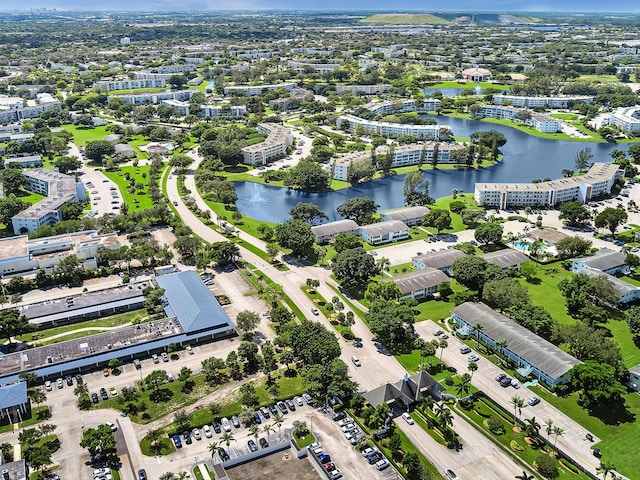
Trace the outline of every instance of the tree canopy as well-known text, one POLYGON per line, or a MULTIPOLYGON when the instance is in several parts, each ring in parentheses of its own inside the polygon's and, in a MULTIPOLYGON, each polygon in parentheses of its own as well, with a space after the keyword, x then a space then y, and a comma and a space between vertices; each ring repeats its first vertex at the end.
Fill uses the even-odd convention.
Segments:
POLYGON ((344 218, 353 220, 360 225, 363 225, 373 223, 373 215, 379 207, 370 197, 356 197, 347 200, 337 208, 337 212, 344 218))
POLYGON ((591 219, 591 215, 586 206, 576 201, 569 201, 560 205, 559 209, 560 213, 559 218, 562 220, 566 220, 569 225, 576 227, 582 225, 591 219))
POLYGON ((328 172, 315 162, 311 161, 303 160, 296 166, 290 169, 287 173, 284 180, 284 185, 295 190, 300 190, 308 192, 317 192, 327 190, 330 182, 330 177, 328 172))
POLYGON ((381 298, 374 301, 369 310, 366 317, 371 332, 379 338, 391 351, 395 351, 413 342, 415 317, 412 309, 407 304, 390 301, 381 298))
POLYGON ((290 216, 294 219, 301 220, 313 225, 319 224, 322 220, 327 220, 328 216, 316 205, 317 204, 300 202, 294 207, 290 211, 290 216))
POLYGON ((483 244, 495 244, 501 242, 504 229, 501 224, 493 222, 484 222, 477 226, 474 232, 474 237, 477 242, 483 244))
POLYGON ((439 233, 451 227, 451 223, 452 221, 450 213, 448 210, 438 209, 433 209, 424 216, 423 223, 424 226, 435 228, 437 231, 439 233))
POLYGON ((309 224, 304 221, 296 219, 292 219, 284 223, 277 225, 275 231, 277 241, 281 247, 291 249, 293 255, 299 257, 310 252, 315 242, 315 236, 309 224))
POLYGON ((378 272, 373 257, 366 252, 362 247, 344 250, 335 256, 332 262, 332 270, 336 277, 346 289, 359 291, 364 289, 372 277, 378 272))
POLYGON ((306 322, 294 326, 289 330, 291 347, 295 356, 304 362, 305 365, 311 365, 315 364, 324 365, 332 361, 340 355, 340 346, 334 333, 328 330, 325 326, 318 322, 306 322))

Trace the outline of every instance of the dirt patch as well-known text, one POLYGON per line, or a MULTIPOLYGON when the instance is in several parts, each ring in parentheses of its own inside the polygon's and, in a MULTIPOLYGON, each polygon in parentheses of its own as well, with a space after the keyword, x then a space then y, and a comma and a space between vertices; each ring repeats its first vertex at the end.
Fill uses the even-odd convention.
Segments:
POLYGON ((230 479, 255 480, 261 480, 267 478, 289 478, 299 480, 317 480, 320 478, 317 472, 311 465, 308 459, 297 459, 295 455, 290 451, 283 451, 233 468, 227 471, 230 479))

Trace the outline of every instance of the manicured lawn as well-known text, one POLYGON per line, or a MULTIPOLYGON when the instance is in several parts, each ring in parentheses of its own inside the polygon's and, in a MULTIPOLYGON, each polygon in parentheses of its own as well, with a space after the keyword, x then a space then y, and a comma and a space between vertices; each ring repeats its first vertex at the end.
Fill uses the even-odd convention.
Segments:
POLYGON ((602 440, 599 444, 594 445, 602 450, 604 459, 615 464, 617 471, 631 479, 640 478, 640 465, 636 460, 640 455, 640 444, 637 440, 640 436, 640 422, 636 421, 640 414, 640 395, 636 393, 630 393, 624 396, 631 416, 623 418, 613 416, 598 418, 578 406, 577 401, 577 392, 567 397, 558 397, 537 386, 536 391, 539 396, 569 416, 602 440))
POLYGON ((309 289, 306 285, 301 287, 300 287, 303 292, 318 308, 327 318, 331 319, 331 323, 334 328, 340 335, 345 336, 345 334, 351 334, 350 338, 354 338, 350 328, 341 324, 335 319, 339 313, 334 310, 330 311, 326 308, 329 303, 314 289, 309 289))
MULTIPOLYGON (((455 199, 451 196, 444 197, 437 199, 433 205, 430 205, 430 208, 450 210, 448 209, 452 201, 461 201, 465 203, 468 208, 478 208, 473 198, 473 193, 459 193, 455 199)), ((453 212, 450 212, 452 221, 450 229, 443 231, 447 233, 462 231, 467 228, 462 221, 461 216, 453 212)), ((429 231, 436 233, 436 229, 428 228, 429 231)))
MULTIPOLYGON (((401 275, 407 273, 409 273, 415 271, 414 266, 413 268, 412 262, 408 262, 396 265, 395 265, 390 268, 389 269, 389 273, 390 273, 394 276, 401 275)), ((387 278, 386 276, 382 278, 387 278)))
POLYGON ((558 289, 558 285, 562 280, 570 277, 572 273, 564 269, 559 262, 546 265, 538 265, 538 272, 533 281, 529 282, 523 279, 518 280, 521 284, 527 288, 531 301, 535 305, 540 305, 544 306, 555 320, 562 324, 574 324, 576 320, 569 316, 567 312, 565 299, 558 289))
POLYGON ((34 205, 35 203, 39 202, 45 198, 44 196, 37 193, 31 192, 25 190, 21 190, 18 194, 17 197, 21 200, 30 204, 30 205, 34 205))
POLYGON ((579 116, 578 114, 568 113, 552 113, 549 115, 553 118, 555 118, 563 120, 576 120, 579 116))
POLYGON ((74 125, 63 125, 63 129, 73 134, 75 144, 79 146, 85 146, 88 141, 103 140, 105 136, 111 133, 105 129, 107 125, 90 128, 80 128, 74 125))
POLYGON ((628 323, 624 320, 611 318, 609 320, 603 327, 608 329, 612 334, 614 339, 620 348, 621 353, 626 367, 630 368, 639 364, 640 364, 640 349, 635 345, 630 332, 628 323))
POLYGON ((610 83, 618 83, 620 80, 614 75, 597 75, 583 74, 578 77, 575 81, 584 82, 589 82, 610 83))
POLYGON ((301 437, 300 437, 294 433, 294 437, 296 441, 296 443, 299 449, 301 449, 315 442, 316 440, 315 436, 310 432, 307 433, 307 434, 301 437))
MULTIPOLYGON (((415 308, 420 312, 416 318, 416 321, 420 321, 430 319, 434 321, 440 321, 451 316, 451 311, 456 305, 450 301, 431 299, 420 303, 415 308)), ((455 279, 451 279, 450 285, 454 292, 459 292, 465 290, 465 288, 456 282, 455 279)))
POLYGON ((359 21, 362 23, 378 23, 401 24, 406 25, 410 24, 414 25, 437 24, 448 24, 452 22, 446 19, 430 14, 374 14, 359 21))
POLYGON ((488 82, 482 82, 478 83, 461 81, 446 81, 431 85, 427 85, 428 88, 468 88, 473 89, 479 87, 483 89, 490 88, 498 89, 503 90, 509 90, 511 85, 500 84, 496 84, 488 82))
POLYGON ((233 220, 232 217, 233 211, 226 209, 224 204, 207 200, 204 196, 206 203, 209 207, 216 215, 218 218, 222 217, 226 217, 227 221, 232 224, 237 228, 257 238, 262 238, 262 236, 259 232, 258 229, 260 225, 265 224, 275 229, 276 223, 270 222, 264 222, 250 217, 244 216, 238 221, 233 220))
POLYGON ((105 175, 117 184, 124 201, 131 211, 136 210, 143 210, 153 208, 153 203, 148 193, 148 183, 149 165, 135 167, 133 166, 122 166, 116 171, 112 172, 104 171, 105 175), (125 173, 129 173, 131 179, 137 184, 143 185, 143 189, 136 189, 134 193, 129 193, 129 188, 132 183, 125 178, 125 173))

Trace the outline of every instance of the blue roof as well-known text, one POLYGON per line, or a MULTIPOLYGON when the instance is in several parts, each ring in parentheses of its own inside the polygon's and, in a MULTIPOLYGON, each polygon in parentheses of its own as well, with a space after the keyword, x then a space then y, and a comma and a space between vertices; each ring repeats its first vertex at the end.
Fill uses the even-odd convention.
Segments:
POLYGON ((27 403, 27 386, 26 382, 19 382, 17 383, 11 384, 0 387, 0 409, 4 409, 9 408, 27 403))
POLYGON ((156 280, 159 286, 165 290, 165 297, 168 303, 165 310, 169 317, 175 316, 182 326, 185 333, 207 330, 215 330, 224 331, 234 328, 234 324, 195 271, 192 270, 157 276, 156 280))

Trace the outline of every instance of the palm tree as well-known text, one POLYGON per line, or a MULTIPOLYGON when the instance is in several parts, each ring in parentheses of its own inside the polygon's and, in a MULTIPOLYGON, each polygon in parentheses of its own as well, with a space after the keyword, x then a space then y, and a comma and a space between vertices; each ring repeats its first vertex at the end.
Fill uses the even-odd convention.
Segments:
POLYGON ((220 438, 222 442, 226 443, 227 448, 229 447, 231 442, 233 441, 237 441, 234 437, 232 432, 224 432, 220 438))
POLYGON ((274 424, 278 429, 279 436, 281 433, 281 427, 284 421, 284 419, 282 415, 278 413, 277 413, 273 415, 273 420, 274 424))
POLYGON ((159 441, 162 435, 162 434, 159 429, 156 429, 148 431, 147 435, 147 439, 149 440, 151 450, 154 451, 159 452, 160 448, 160 444, 159 441))
POLYGON ((448 347, 448 342, 444 339, 439 341, 439 348, 441 349, 440 358, 441 366, 441 370, 442 370, 444 365, 442 363, 442 357, 444 350, 444 349, 448 347))
POLYGON ((73 393, 78 397, 86 395, 88 395, 88 389, 87 385, 83 382, 84 383, 77 383, 76 387, 74 389, 73 393))
POLYGON ((529 419, 525 419, 525 431, 530 438, 534 438, 538 437, 540 428, 541 428, 540 424, 537 422, 535 416, 529 419))
POLYGON ((554 449, 556 444, 558 436, 564 436, 565 432, 565 430, 559 427, 554 427, 553 433, 555 437, 554 440, 554 449))
POLYGON ((208 446, 208 449, 211 454, 212 457, 212 459, 215 454, 221 442, 219 441, 212 441, 214 442, 210 442, 208 446))
POLYGON ((260 431, 260 427, 258 425, 254 423, 249 427, 249 432, 250 430, 251 436, 252 434, 257 441, 260 431))
POLYGON ((275 430, 271 424, 265 424, 263 427, 263 433, 264 433, 268 436, 270 436, 271 433, 275 433, 275 430))
POLYGON ((376 262, 376 266, 380 274, 383 274, 384 270, 388 270, 390 267, 390 261, 387 257, 382 257, 376 262))
POLYGON ((504 349, 508 348, 507 347, 507 340, 505 339, 499 339, 496 343, 496 344, 499 348, 499 351, 501 355, 504 355, 504 349))
POLYGON ((433 411, 434 406, 436 403, 434 399, 431 395, 427 395, 421 399, 421 403, 423 407, 423 408, 427 408, 433 411))
POLYGON ((550 434, 554 431, 554 427, 553 426, 554 422, 552 419, 548 419, 545 423, 547 436, 548 438, 548 442, 550 439, 550 434))
POLYGON ((535 478, 533 475, 529 475, 526 471, 523 471, 522 474, 515 476, 515 479, 518 480, 535 480, 535 478))
MULTIPOLYGON (((456 393, 459 397, 464 395, 466 396, 469 392, 470 388, 469 384, 469 380, 465 380, 463 379, 456 387, 456 393)), ((468 376, 470 375, 466 374, 464 374, 468 376)))
POLYGON ((434 412, 439 424, 443 430, 448 426, 452 425, 453 421, 453 416, 450 409, 446 407, 442 402, 435 407, 434 412))
POLYGON ((511 403, 514 407, 514 426, 516 423, 516 419, 519 412, 521 412, 521 408, 524 406, 524 402, 522 398, 520 396, 516 395, 511 398, 510 404, 511 403))
POLYGON ((606 479, 609 472, 610 472, 616 468, 614 464, 610 462, 601 461, 600 464, 601 465, 597 468, 597 472, 603 474, 603 479, 606 479))
POLYGON ((468 365, 468 370, 471 372, 470 381, 472 380, 474 372, 478 370, 478 364, 475 362, 470 362, 468 365))
POLYGON ((478 347, 480 345, 480 341, 479 339, 480 333, 483 329, 484 331, 484 326, 482 324, 478 323, 477 322, 474 326, 474 327, 476 334, 478 347))

